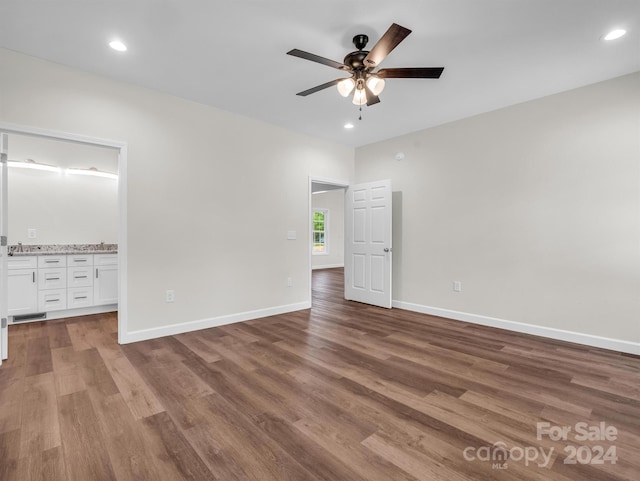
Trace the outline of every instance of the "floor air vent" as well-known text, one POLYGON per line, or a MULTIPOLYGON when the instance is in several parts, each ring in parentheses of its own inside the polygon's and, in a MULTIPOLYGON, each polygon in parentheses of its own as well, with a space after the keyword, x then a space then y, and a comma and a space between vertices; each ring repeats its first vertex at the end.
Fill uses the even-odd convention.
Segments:
POLYGON ((46 314, 47 313, 44 312, 40 313, 36 313, 20 315, 14 315, 13 318, 13 322, 15 323, 27 321, 38 320, 42 320, 46 319, 46 314))

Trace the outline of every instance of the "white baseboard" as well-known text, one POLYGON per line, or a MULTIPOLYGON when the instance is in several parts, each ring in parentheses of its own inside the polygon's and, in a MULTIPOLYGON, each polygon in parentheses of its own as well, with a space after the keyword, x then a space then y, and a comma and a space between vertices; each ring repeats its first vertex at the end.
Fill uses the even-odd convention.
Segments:
POLYGON ((324 269, 337 268, 343 268, 344 266, 344 264, 342 263, 340 264, 334 264, 324 265, 314 266, 313 265, 312 270, 324 269))
POLYGON ((157 338, 210 328, 255 319, 307 309, 311 307, 310 301, 305 301, 300 303, 285 305, 245 312, 205 319, 134 331, 124 333, 120 340, 120 344, 125 344, 157 338))
POLYGON ((513 321, 429 306, 394 300, 392 304, 393 307, 430 315, 476 324, 529 334, 606 349, 638 355, 640 355, 640 343, 609 338, 571 331, 513 321))

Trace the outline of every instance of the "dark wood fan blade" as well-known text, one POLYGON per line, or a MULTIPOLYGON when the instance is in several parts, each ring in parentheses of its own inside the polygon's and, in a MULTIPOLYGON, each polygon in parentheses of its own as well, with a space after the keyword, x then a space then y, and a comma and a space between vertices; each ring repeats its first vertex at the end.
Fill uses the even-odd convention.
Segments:
POLYGON ((369 106, 374 105, 380 102, 380 101, 379 97, 373 94, 373 93, 370 89, 365 82, 365 87, 364 85, 366 96, 366 105, 369 106))
POLYGON ((341 77, 340 79, 336 79, 317 86, 301 92, 300 92, 295 95, 302 96, 306 96, 325 89, 335 85, 341 80, 343 80, 341 77))
POLYGON ((389 53, 411 33, 411 30, 394 23, 390 27, 370 51, 364 60, 364 63, 367 68, 373 68, 379 65, 389 53))
POLYGON ((392 68, 380 70, 375 74, 382 78, 428 78, 439 79, 445 67, 439 67, 437 68, 392 68))
POLYGON ((294 49, 286 53, 289 55, 312 61, 318 63, 342 70, 349 70, 349 67, 341 63, 313 54, 298 49, 294 49))

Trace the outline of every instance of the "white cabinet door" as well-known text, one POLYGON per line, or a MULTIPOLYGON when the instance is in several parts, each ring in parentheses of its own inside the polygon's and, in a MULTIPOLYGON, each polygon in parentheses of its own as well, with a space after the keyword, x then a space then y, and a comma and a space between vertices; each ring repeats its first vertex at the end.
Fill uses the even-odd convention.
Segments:
POLYGON ((8 275, 8 313, 10 316, 27 314, 38 312, 38 294, 36 274, 36 269, 11 269, 7 271, 8 275))
POLYGON ((94 305, 116 304, 118 301, 118 266, 117 265, 97 265, 94 268, 95 275, 94 280, 94 305))

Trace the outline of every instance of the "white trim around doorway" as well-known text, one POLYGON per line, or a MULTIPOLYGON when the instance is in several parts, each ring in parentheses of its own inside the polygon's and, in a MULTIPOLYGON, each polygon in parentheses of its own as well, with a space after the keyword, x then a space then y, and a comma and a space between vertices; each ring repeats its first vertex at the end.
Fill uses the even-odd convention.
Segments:
POLYGON ((72 133, 10 123, 0 122, 0 132, 11 134, 27 135, 55 140, 59 140, 115 149, 119 152, 118 173, 118 207, 119 211, 118 228, 118 261, 119 265, 118 294, 118 343, 126 342, 128 330, 127 268, 127 161, 127 142, 88 136, 72 133))
POLYGON ((313 252, 311 238, 313 227, 313 204, 312 183, 319 183, 331 185, 344 189, 348 188, 350 184, 348 181, 337 180, 313 176, 309 176, 308 183, 308 238, 307 246, 308 250, 308 282, 309 288, 308 297, 310 305, 312 306, 312 277, 313 265, 312 260, 313 252))

